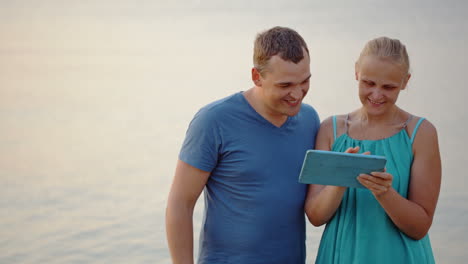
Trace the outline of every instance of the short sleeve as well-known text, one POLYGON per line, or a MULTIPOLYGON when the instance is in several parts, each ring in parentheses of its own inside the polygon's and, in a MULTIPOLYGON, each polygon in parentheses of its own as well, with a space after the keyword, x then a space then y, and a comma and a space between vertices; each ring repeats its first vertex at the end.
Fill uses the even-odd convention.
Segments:
POLYGON ((218 154, 221 144, 220 139, 219 128, 216 121, 216 113, 211 109, 202 108, 194 117, 189 126, 179 155, 179 159, 196 168, 210 172, 214 169, 218 161, 218 154))

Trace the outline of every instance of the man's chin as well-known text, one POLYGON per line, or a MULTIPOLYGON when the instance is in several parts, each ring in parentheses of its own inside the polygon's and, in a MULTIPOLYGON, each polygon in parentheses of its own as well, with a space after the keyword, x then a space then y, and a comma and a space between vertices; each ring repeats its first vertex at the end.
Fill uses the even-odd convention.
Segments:
POLYGON ((290 117, 295 116, 300 112, 300 106, 298 106, 298 108, 292 111, 289 111, 285 114, 290 117))

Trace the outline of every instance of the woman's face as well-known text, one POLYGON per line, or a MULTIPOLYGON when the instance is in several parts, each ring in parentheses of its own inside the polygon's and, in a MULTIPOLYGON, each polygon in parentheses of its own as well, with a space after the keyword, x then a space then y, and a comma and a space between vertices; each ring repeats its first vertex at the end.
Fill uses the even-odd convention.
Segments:
POLYGON ((356 62, 356 79, 358 82, 360 102, 370 115, 384 115, 395 106, 400 91, 405 88, 410 76, 403 66, 389 59, 370 55, 362 57, 358 64, 356 62))

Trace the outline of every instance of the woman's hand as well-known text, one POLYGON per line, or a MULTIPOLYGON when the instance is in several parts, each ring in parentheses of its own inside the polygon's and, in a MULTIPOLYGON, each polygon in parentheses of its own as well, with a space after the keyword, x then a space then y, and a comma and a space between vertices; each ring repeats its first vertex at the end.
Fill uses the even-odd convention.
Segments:
MULTIPOLYGON (((358 153, 360 149, 360 147, 358 146, 354 147, 351 147, 346 150, 345 153, 358 153)), ((366 152, 360 154, 369 155, 370 153, 370 151, 366 151, 366 152)))
POLYGON ((372 192, 374 196, 378 197, 388 192, 392 187, 393 176, 385 171, 384 169, 384 172, 373 172, 369 175, 370 174, 360 174, 357 178, 358 181, 364 186, 372 192))
MULTIPOLYGON (((369 175, 370 174, 361 174, 356 178, 360 183, 371 191, 373 195, 377 197, 387 192, 392 186, 393 176, 385 171, 383 172, 373 172, 369 175)), ((358 153, 361 147, 357 146, 353 148, 348 148, 344 153, 358 153)), ((368 151, 361 154, 369 155, 371 153, 368 151)))

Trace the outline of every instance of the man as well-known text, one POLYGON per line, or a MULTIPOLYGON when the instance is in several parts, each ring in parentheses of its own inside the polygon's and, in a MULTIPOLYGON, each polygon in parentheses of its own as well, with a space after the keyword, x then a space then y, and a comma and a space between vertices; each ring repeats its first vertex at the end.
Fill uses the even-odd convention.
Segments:
POLYGON ((198 263, 237 263, 246 264, 255 263, 305 263, 305 235, 304 202, 307 186, 297 182, 305 151, 314 147, 315 136, 319 126, 319 117, 312 107, 301 103, 309 90, 310 68, 309 50, 303 39, 294 29, 275 27, 257 35, 254 46, 254 66, 251 72, 254 87, 244 92, 240 92, 205 106, 197 113, 189 126, 179 157, 173 182, 169 196, 166 214, 167 237, 173 263, 193 263, 193 209, 200 194, 204 188, 205 205, 204 216, 200 237, 198 263))

